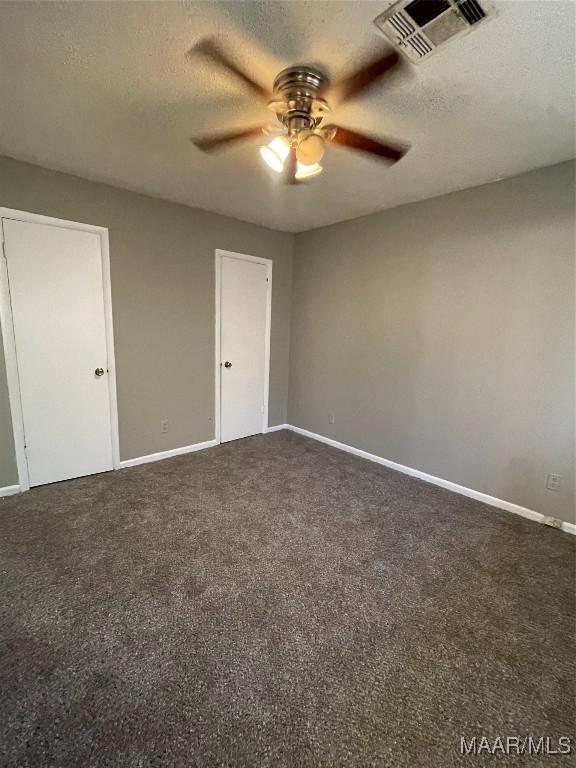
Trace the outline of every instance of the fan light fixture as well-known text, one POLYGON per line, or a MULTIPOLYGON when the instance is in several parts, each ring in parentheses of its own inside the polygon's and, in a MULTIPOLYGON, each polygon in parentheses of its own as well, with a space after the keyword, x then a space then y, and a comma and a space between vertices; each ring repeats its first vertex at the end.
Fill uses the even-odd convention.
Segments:
MULTIPOLYGON (((284 136, 278 136, 272 140, 269 145, 260 148, 260 154, 268 166, 277 173, 281 173, 284 167, 284 163, 290 151, 290 141, 284 136)), ((322 167, 319 163, 315 163, 307 165, 297 161, 295 178, 299 180, 304 180, 316 175, 322 171, 322 167)))
MULTIPOLYGON (((272 91, 265 88, 228 55, 213 38, 204 38, 196 43, 187 53, 192 62, 198 54, 233 76, 246 87, 275 114, 278 125, 261 124, 213 133, 191 138, 197 148, 208 153, 233 146, 238 142, 269 135, 267 146, 261 146, 260 153, 267 165, 280 176, 280 181, 288 185, 317 176, 322 170, 323 155, 330 144, 367 155, 390 164, 399 161, 409 149, 409 144, 391 139, 380 139, 334 124, 323 124, 331 108, 325 95, 335 94, 341 104, 359 96, 368 88, 392 72, 406 72, 406 60, 399 52, 388 49, 360 65, 334 85, 322 70, 310 65, 291 66, 281 71, 274 80, 272 91)), ((461 5, 464 0, 398 0, 406 8, 427 5, 461 5)), ((474 4, 477 0, 465 0, 467 4, 474 4)))

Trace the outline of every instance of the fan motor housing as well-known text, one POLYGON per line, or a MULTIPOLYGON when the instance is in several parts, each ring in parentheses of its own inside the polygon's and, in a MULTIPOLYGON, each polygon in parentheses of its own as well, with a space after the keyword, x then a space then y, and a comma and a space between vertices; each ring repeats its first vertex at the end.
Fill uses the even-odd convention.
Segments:
POLYGON ((285 69, 278 74, 274 82, 274 96, 268 105, 277 115, 279 121, 293 134, 318 126, 324 115, 329 109, 327 102, 321 97, 321 93, 325 90, 329 82, 327 76, 319 69, 305 65, 297 65, 285 69))
POLYGON ((297 65, 285 69, 280 72, 275 79, 274 84, 274 92, 289 96, 291 92, 309 93, 312 95, 318 94, 328 84, 328 79, 326 75, 318 69, 304 65, 297 65))

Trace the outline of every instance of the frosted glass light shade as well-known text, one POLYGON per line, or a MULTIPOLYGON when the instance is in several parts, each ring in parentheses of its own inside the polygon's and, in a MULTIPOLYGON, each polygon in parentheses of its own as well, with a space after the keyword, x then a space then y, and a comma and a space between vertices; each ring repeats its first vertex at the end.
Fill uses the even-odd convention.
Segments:
POLYGON ((319 163, 315 163, 310 165, 306 165, 298 162, 295 176, 297 180, 302 180, 307 179, 320 173, 323 169, 319 163))
POLYGON ((320 163, 325 151, 325 140, 320 136, 313 133, 305 134, 300 138, 296 152, 298 161, 306 165, 314 165, 320 163))
POLYGON ((284 161, 288 155, 290 150, 290 144, 286 137, 282 136, 278 136, 268 145, 260 148, 260 154, 269 167, 279 173, 283 170, 284 161))

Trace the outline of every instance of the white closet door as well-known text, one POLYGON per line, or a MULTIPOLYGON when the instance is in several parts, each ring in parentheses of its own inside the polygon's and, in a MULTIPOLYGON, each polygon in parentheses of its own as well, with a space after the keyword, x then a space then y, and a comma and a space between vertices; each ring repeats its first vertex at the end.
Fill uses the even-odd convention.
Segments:
POLYGON ((101 247, 99 235, 93 233, 3 218, 9 282, 29 478, 33 486, 100 472, 112 469, 113 462, 101 247))
POLYGON ((221 264, 221 441, 225 442, 263 432, 266 364, 267 334, 268 269, 265 264, 224 256, 221 264))

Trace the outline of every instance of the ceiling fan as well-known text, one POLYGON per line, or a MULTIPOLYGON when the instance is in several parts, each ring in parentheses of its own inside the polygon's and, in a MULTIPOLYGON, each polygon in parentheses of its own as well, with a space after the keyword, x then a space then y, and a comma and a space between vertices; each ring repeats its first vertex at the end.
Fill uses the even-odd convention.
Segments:
POLYGON ((411 146, 407 143, 391 139, 379 140, 333 124, 323 124, 330 107, 327 99, 336 94, 339 104, 352 99, 393 71, 409 66, 397 52, 389 51, 370 61, 333 86, 322 71, 314 67, 302 65, 288 67, 275 77, 272 94, 268 92, 227 55, 213 39, 204 39, 188 51, 188 57, 201 55, 234 75, 275 113, 279 125, 273 126, 264 124, 190 139, 203 152, 210 152, 227 147, 236 142, 257 136, 277 134, 269 144, 260 148, 261 156, 274 171, 282 174, 285 183, 293 184, 310 179, 322 171, 321 161, 328 143, 363 152, 391 164, 401 159, 411 146))

